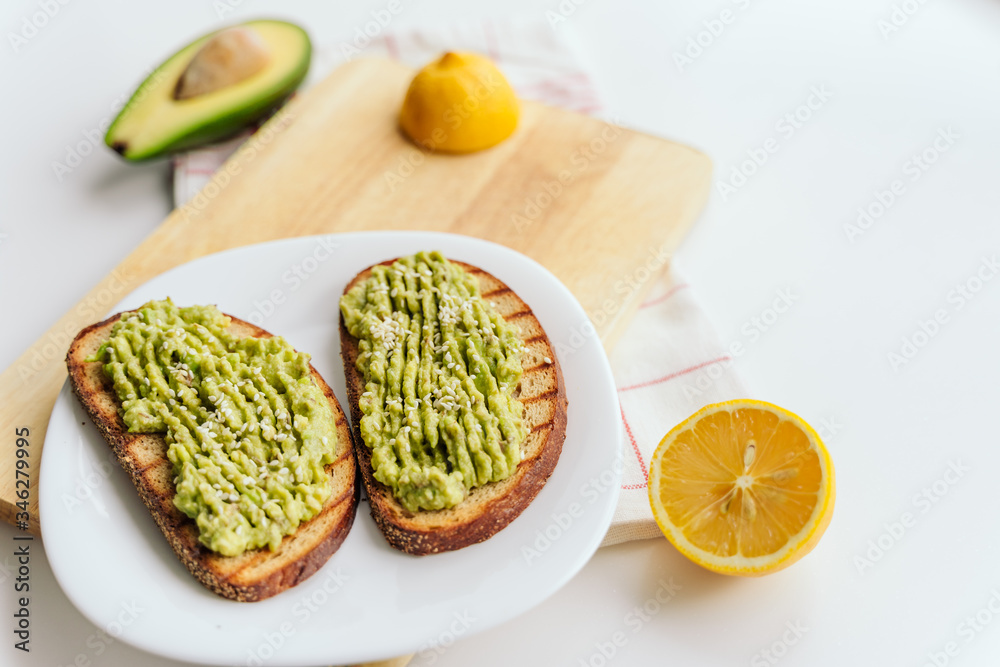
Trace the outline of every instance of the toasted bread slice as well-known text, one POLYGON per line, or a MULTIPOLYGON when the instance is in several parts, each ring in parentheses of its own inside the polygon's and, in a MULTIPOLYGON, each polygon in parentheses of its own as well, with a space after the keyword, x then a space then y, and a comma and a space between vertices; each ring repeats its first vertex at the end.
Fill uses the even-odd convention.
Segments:
MULTIPOLYGON (((478 279, 482 296, 492 303, 505 320, 519 327, 526 348, 522 358, 523 374, 516 395, 525 407, 525 424, 530 434, 522 445, 522 462, 508 479, 473 488, 466 499, 451 509, 410 512, 397 501, 391 490, 374 478, 371 462, 371 449, 362 440, 359 426, 362 415, 358 399, 365 390, 363 375, 357 370, 358 340, 349 334, 341 316, 341 348, 360 470, 370 503, 373 518, 391 546, 409 554, 423 555, 456 550, 488 539, 512 522, 537 495, 553 471, 561 452, 567 427, 567 398, 562 373, 550 341, 529 306, 505 284, 488 272, 468 264, 450 261, 478 279)), ((357 275, 345 288, 345 293, 372 274, 371 266, 357 275)), ((381 263, 390 266, 395 259, 381 263)))
MULTIPOLYGON (((331 476, 333 491, 320 513, 298 527, 296 533, 284 537, 278 549, 272 552, 266 548, 248 551, 238 556, 225 557, 200 545, 196 523, 179 511, 172 502, 175 492, 173 467, 168 459, 165 438, 160 434, 130 434, 119 413, 120 404, 101 362, 86 362, 110 336, 111 328, 119 318, 119 313, 100 323, 89 326, 79 333, 71 345, 66 359, 71 386, 98 429, 111 446, 159 528, 181 561, 202 584, 220 596, 239 601, 258 601, 272 596, 300 583, 319 569, 340 546, 353 524, 360 488, 356 481, 356 464, 352 436, 344 413, 330 388, 313 367, 312 372, 314 379, 327 398, 334 413, 337 431, 337 459, 326 468, 331 476)), ((249 323, 233 318, 229 329, 243 336, 268 337, 272 334, 249 323)))

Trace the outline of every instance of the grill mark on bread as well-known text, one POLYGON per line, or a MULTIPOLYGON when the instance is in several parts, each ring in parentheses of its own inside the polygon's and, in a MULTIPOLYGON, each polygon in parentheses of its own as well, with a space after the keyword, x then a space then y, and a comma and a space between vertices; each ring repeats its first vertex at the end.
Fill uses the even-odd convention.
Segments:
POLYGON ((154 467, 160 465, 160 461, 156 460, 144 466, 134 466, 137 472, 141 474, 154 467))
MULTIPOLYGON (((352 457, 353 453, 353 447, 349 448, 343 448, 343 451, 340 452, 332 463, 327 466, 328 467, 335 466, 342 461, 345 457, 352 457)), ((341 425, 338 421, 338 436, 339 434, 339 428, 341 425)), ((338 450, 342 449, 338 445, 338 450)), ((347 426, 348 432, 349 430, 349 426, 347 426)))
POLYGON ((551 364, 543 361, 543 362, 527 368, 522 367, 523 373, 522 378, 527 375, 538 373, 545 372, 545 370, 551 367, 551 364))
POLYGON ((558 391, 553 389, 541 394, 524 399, 520 401, 523 405, 529 405, 538 401, 543 400, 549 399, 557 395, 558 391))

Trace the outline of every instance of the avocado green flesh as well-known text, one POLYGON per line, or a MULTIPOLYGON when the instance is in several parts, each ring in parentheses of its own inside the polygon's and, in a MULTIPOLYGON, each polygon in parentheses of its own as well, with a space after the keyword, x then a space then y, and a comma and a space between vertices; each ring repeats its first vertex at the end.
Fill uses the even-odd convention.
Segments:
POLYGON ((282 104, 307 75, 311 60, 311 43, 306 32, 296 25, 280 21, 262 20, 242 24, 257 33, 267 45, 271 60, 263 70, 242 81, 215 91, 184 100, 173 99, 177 83, 190 61, 215 33, 205 35, 177 52, 155 70, 139 87, 108 129, 104 142, 130 161, 150 159, 228 138, 267 116, 282 104))
POLYGON ((329 474, 323 468, 334 461, 337 444, 335 417, 323 392, 312 378, 308 354, 296 352, 283 338, 238 337, 226 330, 231 320, 213 306, 178 307, 168 300, 150 302, 115 322, 109 339, 90 361, 102 361, 121 404, 121 413, 130 433, 164 433, 175 476, 174 506, 197 523, 202 545, 227 557, 266 546, 276 550, 283 537, 317 514, 332 492, 329 474))
POLYGON ((521 356, 524 347, 517 329, 503 319, 480 294, 478 280, 437 252, 421 253, 394 261, 393 266, 375 265, 369 278, 358 283, 341 298, 340 307, 348 333, 358 339, 359 353, 356 364, 366 387, 358 402, 361 411, 360 430, 365 445, 370 448, 374 478, 392 489, 392 493, 408 511, 450 509, 464 499, 472 488, 510 477, 521 460, 521 447, 527 435, 521 403, 513 397, 522 375, 521 356))

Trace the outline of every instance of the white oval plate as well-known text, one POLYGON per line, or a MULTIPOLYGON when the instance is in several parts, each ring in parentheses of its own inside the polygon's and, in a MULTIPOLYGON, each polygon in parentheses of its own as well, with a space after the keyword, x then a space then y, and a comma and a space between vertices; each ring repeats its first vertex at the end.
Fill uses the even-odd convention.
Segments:
POLYGON ((545 600, 578 572, 598 547, 611 521, 619 492, 622 444, 617 394, 607 358, 597 337, 583 335, 586 313, 572 295, 551 273, 529 258, 499 245, 459 235, 418 232, 377 232, 299 238, 240 248, 195 260, 149 281, 124 299, 113 312, 137 307, 148 300, 171 296, 178 304, 216 304, 225 312, 256 323, 313 355, 313 362, 349 413, 339 352, 338 299, 348 281, 365 266, 424 249, 439 249, 447 256, 482 267, 500 277, 532 307, 559 353, 569 400, 567 435, 561 458, 547 485, 520 517, 490 540, 455 552, 425 557, 408 556, 389 547, 372 521, 366 501, 360 504, 355 524, 339 551, 309 580, 273 598, 255 603, 236 603, 217 596, 201 586, 175 557, 104 441, 65 385, 52 412, 43 452, 40 507, 45 548, 55 576, 71 601, 97 626, 139 648, 178 660, 221 665, 308 665, 361 662, 421 651, 430 651, 514 617, 545 600))

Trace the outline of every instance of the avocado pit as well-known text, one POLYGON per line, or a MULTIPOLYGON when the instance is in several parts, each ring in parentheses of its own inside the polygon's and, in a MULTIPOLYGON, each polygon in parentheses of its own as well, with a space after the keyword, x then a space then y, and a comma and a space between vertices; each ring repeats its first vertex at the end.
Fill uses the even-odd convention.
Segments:
POLYGON ((270 61, 270 52, 264 40, 252 29, 244 27, 234 27, 222 31, 207 41, 195 55, 178 80, 174 93, 174 100, 184 100, 207 94, 241 82, 262 71, 270 61))

